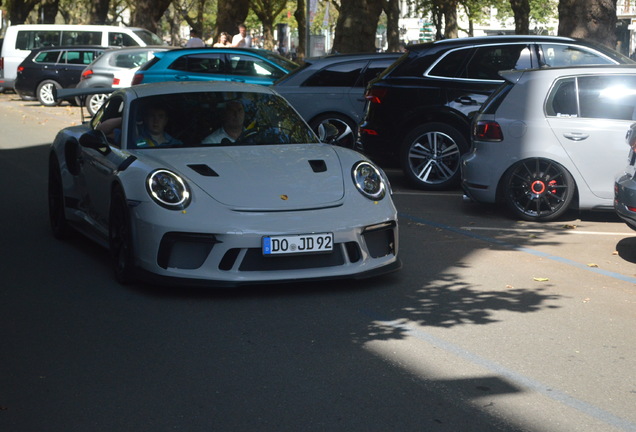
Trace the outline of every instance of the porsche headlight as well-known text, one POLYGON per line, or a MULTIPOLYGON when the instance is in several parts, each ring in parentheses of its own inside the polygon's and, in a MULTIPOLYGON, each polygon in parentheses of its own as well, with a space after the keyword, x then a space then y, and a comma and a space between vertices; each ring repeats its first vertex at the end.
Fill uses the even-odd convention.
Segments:
POLYGON ((372 200, 378 201, 385 197, 387 187, 384 178, 379 169, 369 162, 361 161, 354 165, 352 172, 353 180, 358 190, 366 197, 372 200))
POLYGON ((184 180, 176 174, 170 171, 161 169, 153 172, 148 176, 146 184, 147 190, 149 194, 156 203, 168 209, 177 210, 184 209, 190 203, 190 192, 188 187, 184 180))

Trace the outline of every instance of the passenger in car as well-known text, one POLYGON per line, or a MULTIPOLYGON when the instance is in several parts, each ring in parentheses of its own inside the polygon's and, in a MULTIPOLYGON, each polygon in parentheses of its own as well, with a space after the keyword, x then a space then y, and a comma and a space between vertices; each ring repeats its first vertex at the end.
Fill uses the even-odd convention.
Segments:
POLYGON ((143 116, 143 124, 138 138, 136 142, 138 148, 182 145, 183 143, 179 140, 174 138, 168 134, 165 130, 169 120, 168 109, 159 105, 147 108, 143 116))

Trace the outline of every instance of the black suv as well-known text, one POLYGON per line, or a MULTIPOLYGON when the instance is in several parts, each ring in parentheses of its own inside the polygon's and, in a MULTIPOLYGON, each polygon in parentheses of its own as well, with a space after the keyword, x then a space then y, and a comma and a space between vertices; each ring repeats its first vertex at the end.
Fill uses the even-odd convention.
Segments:
POLYGON ((36 98, 45 106, 54 106, 59 104, 60 100, 55 99, 54 89, 67 88, 73 88, 79 83, 82 72, 89 64, 104 52, 105 48, 93 46, 59 46, 33 50, 18 67, 16 79, 14 87, 19 96, 25 100, 36 98))
POLYGON ((357 144, 357 148, 381 164, 399 164, 409 180, 418 188, 432 190, 447 189, 458 185, 460 174, 460 157, 469 150, 470 119, 486 99, 503 81, 498 72, 502 70, 589 64, 625 64, 634 62, 620 53, 603 46, 571 38, 546 36, 527 36, 494 36, 453 39, 409 46, 407 52, 368 86, 365 95, 367 100, 364 119, 360 125, 357 144))

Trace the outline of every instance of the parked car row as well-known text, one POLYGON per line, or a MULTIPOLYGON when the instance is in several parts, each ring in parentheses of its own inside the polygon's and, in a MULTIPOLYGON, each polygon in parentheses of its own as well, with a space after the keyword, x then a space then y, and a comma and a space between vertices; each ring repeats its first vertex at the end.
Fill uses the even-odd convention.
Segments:
POLYGON ((487 37, 451 39, 408 47, 408 52, 367 86, 366 96, 368 103, 359 131, 358 149, 382 164, 398 164, 415 187, 427 190, 446 189, 460 185, 460 166, 461 156, 470 151, 470 126, 472 118, 489 95, 504 82, 498 71, 515 69, 519 70, 570 65, 605 64, 634 64, 632 60, 606 47, 571 38, 543 36, 491 36, 487 37))
MULTIPOLYGON (((52 87, 116 87, 166 81, 235 81, 271 86, 291 103, 316 133, 327 123, 338 128, 334 143, 360 151, 382 165, 398 164, 415 187, 437 190, 461 185, 471 199, 482 202, 505 202, 517 217, 532 220, 551 220, 559 217, 570 208, 609 208, 613 206, 611 182, 602 172, 616 166, 622 147, 614 137, 622 135, 631 119, 630 101, 609 100, 605 90, 622 82, 631 92, 630 69, 616 66, 635 62, 606 47, 571 38, 538 36, 496 36, 448 40, 412 46, 404 53, 333 55, 307 59, 302 67, 276 54, 258 49, 139 47, 94 51, 95 61, 83 70, 79 83, 53 78, 78 73, 69 63, 87 63, 88 54, 80 58, 77 53, 97 47, 80 47, 34 50, 20 67, 16 88, 23 97, 36 95, 44 105, 54 105, 52 87), (600 135, 607 144, 603 161, 593 161, 600 135), (26 80, 33 68, 41 67, 42 81, 26 80)), ((90 115, 94 114, 109 94, 90 94, 85 101, 90 115)))

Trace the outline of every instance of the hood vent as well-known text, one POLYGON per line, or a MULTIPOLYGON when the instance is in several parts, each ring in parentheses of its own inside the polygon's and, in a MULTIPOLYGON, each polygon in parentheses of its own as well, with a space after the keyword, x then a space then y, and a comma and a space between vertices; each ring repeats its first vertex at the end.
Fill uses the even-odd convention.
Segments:
POLYGON ((308 161, 313 171, 317 173, 320 172, 326 172, 327 168, 326 164, 324 160, 310 160, 308 161))
POLYGON ((201 175, 211 177, 218 177, 219 175, 211 168, 208 165, 204 164, 191 164, 187 166, 189 167, 201 175))

